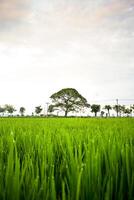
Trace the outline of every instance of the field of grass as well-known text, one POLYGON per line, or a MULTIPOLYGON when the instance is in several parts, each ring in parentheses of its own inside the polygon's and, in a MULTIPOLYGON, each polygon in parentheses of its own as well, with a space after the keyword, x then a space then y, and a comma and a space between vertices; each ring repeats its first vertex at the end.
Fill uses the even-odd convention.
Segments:
POLYGON ((116 200, 134 200, 134 119, 130 118, 120 119, 68 119, 55 119, 57 118, 49 119, 29 119, 1 118, 0 121, 0 200, 61 200, 116 200))

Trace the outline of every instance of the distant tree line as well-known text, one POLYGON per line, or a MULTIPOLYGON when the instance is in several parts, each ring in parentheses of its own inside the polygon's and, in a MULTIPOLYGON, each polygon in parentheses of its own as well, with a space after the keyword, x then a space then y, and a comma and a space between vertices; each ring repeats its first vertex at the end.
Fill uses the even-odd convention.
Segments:
MULTIPOLYGON (((116 116, 118 117, 125 116, 132 116, 132 114, 134 110, 134 105, 130 106, 130 108, 128 108, 124 105, 120 105, 118 104, 113 106, 109 105, 105 105, 103 108, 102 106, 98 104, 94 104, 90 105, 87 101, 76 89, 72 88, 65 88, 51 95, 50 100, 51 98, 51 103, 47 109, 46 115, 41 114, 43 110, 44 109, 40 106, 36 106, 34 111, 31 116, 55 116, 55 112, 57 112, 57 117, 59 113, 59 112, 63 113, 66 118, 70 112, 70 114, 71 115, 72 114, 82 112, 89 112, 94 113, 94 115, 96 118, 99 112, 100 112, 100 116, 103 117, 110 117, 111 115, 111 110, 113 110, 116 112, 116 116)), ((13 116, 14 112, 16 112, 16 110, 14 106, 9 104, 5 104, 4 106, 0 106, 0 115, 3 116, 13 116)), ((25 116, 26 108, 22 106, 21 108, 20 106, 19 113, 21 114, 17 115, 22 117, 25 116)))

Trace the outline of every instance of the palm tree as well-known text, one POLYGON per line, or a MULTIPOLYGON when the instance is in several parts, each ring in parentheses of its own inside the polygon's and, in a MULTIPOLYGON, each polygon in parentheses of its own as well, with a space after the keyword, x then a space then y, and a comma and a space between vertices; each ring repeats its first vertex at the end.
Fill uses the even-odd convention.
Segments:
POLYGON ((91 104, 91 113, 92 111, 95 115, 95 117, 97 117, 97 113, 101 111, 100 110, 101 106, 97 104, 93 104, 92 106, 91 104))
POLYGON ((109 105, 105 105, 104 109, 107 110, 108 114, 109 118, 110 116, 110 110, 113 108, 109 105))
POLYGON ((36 108, 35 106, 35 112, 38 116, 40 114, 42 110, 43 110, 41 106, 37 106, 36 108))
POLYGON ((24 107, 20 107, 19 113, 20 111, 21 116, 24 116, 24 113, 26 109, 24 107))
POLYGON ((117 118, 119 116, 119 112, 121 117, 121 105, 114 105, 113 108, 116 112, 117 114, 117 118))

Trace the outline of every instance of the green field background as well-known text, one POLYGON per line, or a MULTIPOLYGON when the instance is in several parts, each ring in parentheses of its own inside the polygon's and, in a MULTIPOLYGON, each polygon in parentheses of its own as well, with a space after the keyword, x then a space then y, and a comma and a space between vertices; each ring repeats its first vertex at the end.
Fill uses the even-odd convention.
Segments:
POLYGON ((1 118, 0 121, 0 200, 61 200, 111 200, 115 199, 122 200, 134 200, 134 118, 106 119, 71 118, 67 119, 63 118, 50 118, 46 119, 40 118, 1 118))

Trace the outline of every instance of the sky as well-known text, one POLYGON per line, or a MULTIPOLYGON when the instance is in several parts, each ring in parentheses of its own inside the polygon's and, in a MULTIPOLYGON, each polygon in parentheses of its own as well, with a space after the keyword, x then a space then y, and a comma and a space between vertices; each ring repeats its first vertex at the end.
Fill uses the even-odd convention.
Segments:
MULTIPOLYGON (((46 102, 50 102, 49 97, 55 92, 59 91, 60 89, 69 87, 77 89, 90 103, 99 102, 115 103, 115 99, 134 99, 134 0, 50 0, 0 0, 0 89, 1 93, 0 98, 0 105, 7 104, 14 104, 17 108, 24 105, 27 109, 31 113, 35 106, 41 105, 46 108, 46 102)), ((122 102, 123 104, 129 102, 122 102)))

